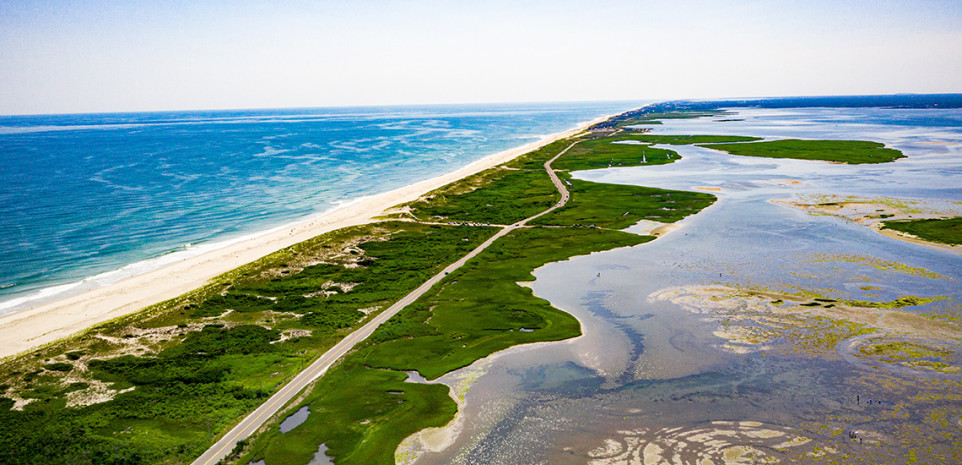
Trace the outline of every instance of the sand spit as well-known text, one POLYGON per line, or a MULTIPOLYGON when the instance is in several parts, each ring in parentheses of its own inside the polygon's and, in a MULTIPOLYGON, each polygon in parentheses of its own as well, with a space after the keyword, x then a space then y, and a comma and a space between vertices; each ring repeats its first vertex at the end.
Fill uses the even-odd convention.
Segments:
POLYGON ((456 171, 389 192, 367 197, 317 217, 184 260, 159 269, 64 299, 0 317, 0 338, 4 343, 0 348, 0 358, 11 356, 71 335, 93 325, 136 312, 148 306, 176 297, 199 287, 214 277, 284 248, 334 230, 370 222, 384 211, 402 203, 413 201, 430 191, 470 175, 495 166, 554 141, 585 131, 590 125, 606 120, 610 115, 581 124, 576 128, 546 137, 536 142, 495 154, 474 162, 456 171))
POLYGON ((808 195, 797 197, 791 200, 773 200, 772 203, 800 210, 815 216, 832 216, 862 225, 890 238, 921 245, 930 246, 962 255, 962 245, 954 246, 926 241, 913 235, 889 229, 882 229, 884 221, 943 218, 958 216, 962 216, 962 205, 951 202, 928 202, 920 200, 899 199, 883 197, 868 198, 856 197, 846 197, 831 195, 808 195))

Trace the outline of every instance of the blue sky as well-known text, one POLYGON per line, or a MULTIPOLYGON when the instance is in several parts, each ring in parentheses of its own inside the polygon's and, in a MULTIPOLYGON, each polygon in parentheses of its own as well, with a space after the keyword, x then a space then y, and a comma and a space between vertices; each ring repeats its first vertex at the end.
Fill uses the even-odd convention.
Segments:
POLYGON ((35 1, 0 1, 0 114, 438 103, 736 97, 790 95, 962 92, 962 1, 720 1, 338 1, 35 1))

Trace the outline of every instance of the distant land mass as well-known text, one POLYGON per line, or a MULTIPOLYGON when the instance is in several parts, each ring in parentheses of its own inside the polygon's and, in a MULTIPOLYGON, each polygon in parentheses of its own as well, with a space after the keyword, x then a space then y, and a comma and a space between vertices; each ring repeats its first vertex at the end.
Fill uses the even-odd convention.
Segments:
POLYGON ((788 108, 878 108, 917 109, 953 109, 962 108, 962 93, 948 93, 944 94, 903 94, 881 95, 840 96, 765 97, 753 98, 711 99, 702 100, 696 99, 669 100, 626 112, 594 127, 614 127, 616 123, 642 115, 675 111, 702 111, 723 108, 768 108, 773 109, 788 108))

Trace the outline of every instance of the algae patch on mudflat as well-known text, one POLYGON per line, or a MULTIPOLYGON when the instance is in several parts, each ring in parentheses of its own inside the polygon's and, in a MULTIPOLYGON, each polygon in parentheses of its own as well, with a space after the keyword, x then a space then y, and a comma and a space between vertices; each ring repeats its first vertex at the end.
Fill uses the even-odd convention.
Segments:
POLYGON ((896 334, 911 337, 953 341, 962 336, 962 331, 956 324, 930 319, 916 313, 900 310, 903 306, 929 303, 938 299, 907 296, 888 302, 871 302, 849 301, 767 290, 717 286, 688 286, 663 289, 648 296, 649 302, 668 301, 692 312, 704 315, 706 319, 719 323, 715 335, 727 341, 720 346, 725 350, 740 353, 748 353, 771 349, 825 357, 836 357, 835 348, 841 341, 864 334, 896 334))
POLYGON ((885 260, 875 257, 858 254, 829 254, 819 253, 811 256, 807 261, 811 263, 830 263, 834 262, 845 263, 868 266, 877 270, 890 273, 923 278, 936 279, 950 279, 945 276, 920 267, 915 267, 898 262, 885 260))
POLYGON ((860 342, 854 352, 856 357, 868 363, 883 364, 888 364, 916 370, 950 374, 959 372, 962 353, 959 346, 942 342, 925 340, 910 340, 903 338, 876 338, 872 337, 860 342))

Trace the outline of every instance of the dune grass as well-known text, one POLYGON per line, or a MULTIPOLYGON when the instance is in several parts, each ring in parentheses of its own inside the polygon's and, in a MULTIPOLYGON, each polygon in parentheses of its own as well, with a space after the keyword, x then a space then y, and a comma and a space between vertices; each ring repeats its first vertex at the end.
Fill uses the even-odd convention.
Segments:
POLYGON ((423 199, 409 203, 413 215, 420 220, 446 222, 469 222, 500 224, 510 224, 528 217, 546 209, 556 202, 558 193, 544 170, 511 170, 499 168, 484 171, 465 180, 433 191, 423 199))
POLYGON ((2 380, 6 397, 0 400, 0 464, 112 464, 181 463, 196 457, 209 445, 208 428, 213 438, 260 403, 296 373, 364 320, 365 314, 357 310, 385 308, 493 234, 492 228, 435 226, 396 222, 350 228, 303 243, 220 277, 205 288, 146 312, 99 326, 86 333, 3 365, 2 380), (97 389, 106 389, 106 401, 75 407, 66 407, 74 396, 96 397, 97 389), (22 410, 12 410, 13 398, 32 399, 22 410))

